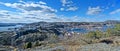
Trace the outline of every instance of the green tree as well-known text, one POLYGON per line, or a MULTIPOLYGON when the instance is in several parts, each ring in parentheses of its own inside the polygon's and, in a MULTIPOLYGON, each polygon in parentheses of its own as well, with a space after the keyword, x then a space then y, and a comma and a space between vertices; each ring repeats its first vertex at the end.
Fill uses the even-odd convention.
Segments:
POLYGON ((99 30, 95 31, 92 31, 87 34, 87 37, 95 39, 98 39, 102 37, 103 35, 104 34, 100 31, 99 30))
POLYGON ((120 24, 117 24, 113 27, 115 28, 111 28, 107 29, 106 34, 105 32, 105 37, 116 36, 120 36, 120 24))
POLYGON ((115 36, 120 36, 120 24, 116 24, 114 28, 112 30, 112 34, 115 36))
POLYGON ((106 31, 108 35, 109 34, 113 36, 120 36, 120 24, 117 24, 113 27, 115 28, 109 29, 106 31))
POLYGON ((108 37, 112 36, 112 28, 111 30, 110 28, 106 30, 105 35, 104 37, 108 37))
POLYGON ((32 48, 32 43, 30 42, 27 43, 27 48, 32 48))

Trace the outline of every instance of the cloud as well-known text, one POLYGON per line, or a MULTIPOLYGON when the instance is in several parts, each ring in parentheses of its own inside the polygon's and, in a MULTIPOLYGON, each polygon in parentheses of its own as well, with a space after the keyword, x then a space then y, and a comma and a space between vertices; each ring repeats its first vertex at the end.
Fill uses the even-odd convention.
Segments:
POLYGON ((64 8, 60 8, 61 11, 74 11, 78 10, 78 7, 74 5, 74 3, 70 0, 61 0, 62 6, 64 8))
POLYGON ((115 10, 109 13, 112 14, 120 13, 120 9, 116 9, 118 10, 115 10))
POLYGON ((70 7, 66 10, 69 11, 75 11, 79 8, 75 7, 70 7))
MULTIPOLYGON (((34 22, 45 21, 48 22, 46 21, 51 22, 70 22, 74 21, 81 22, 79 21, 84 21, 88 20, 84 18, 80 18, 76 16, 75 18, 74 16, 72 17, 73 16, 69 17, 58 15, 56 14, 57 10, 49 6, 47 6, 47 3, 41 1, 39 2, 25 2, 22 0, 16 3, 6 3, 0 2, 0 4, 10 8, 14 8, 14 9, 19 11, 14 11, 10 10, 12 11, 4 10, 0 10, 0 22, 6 22, 11 23, 9 22, 16 23, 29 23, 34 22)), ((72 5, 68 5, 72 3, 73 2, 68 2, 64 5, 67 6, 67 10, 66 8, 61 8, 61 10, 66 11, 66 10, 70 11, 74 11, 78 9, 72 5)))
MULTIPOLYGON (((52 22, 76 22, 87 21, 91 21, 89 18, 84 17, 74 16, 68 17, 60 15, 60 16, 57 15, 53 13, 49 13, 45 14, 40 12, 41 11, 32 11, 26 12, 28 11, 24 12, 19 12, 21 13, 15 12, 4 10, 0 10, 1 11, 0 14, 2 13, 2 15, 3 15, 5 16, 1 16, 0 18, 0 22, 4 22, 11 23, 9 22, 16 23, 26 23, 37 22, 41 21, 52 22), (5 14, 10 15, 8 16, 4 15, 5 14)), ((93 21, 95 20, 91 20, 93 21)))
POLYGON ((102 12, 102 9, 98 6, 96 7, 89 7, 87 13, 89 15, 94 15, 98 14, 102 12))
POLYGON ((1 17, 8 16, 9 16, 8 12, 10 11, 2 10, 0 11, 0 15, 1 17))
POLYGON ((61 11, 64 11, 64 8, 60 8, 61 11))
POLYGON ((20 3, 0 3, 1 4, 5 5, 5 6, 14 8, 24 11, 31 11, 40 10, 44 12, 56 12, 58 11, 46 5, 46 3, 41 1, 40 2, 36 2, 35 3, 33 2, 32 2, 28 3, 30 2, 25 2, 21 1, 20 3))
POLYGON ((61 0, 62 4, 62 6, 65 6, 67 3, 67 1, 65 0, 61 0))
POLYGON ((41 1, 38 3, 45 5, 46 5, 46 3, 42 1, 41 1))
POLYGON ((5 16, 1 16, 0 18, 0 22, 6 22, 11 23, 9 22, 16 23, 20 23, 18 22, 23 23, 28 23, 35 22, 44 21, 48 22, 46 21, 51 22, 69 22, 76 21, 74 22, 86 21, 85 18, 80 18, 76 16, 71 17, 61 16, 57 16, 57 15, 53 13, 49 13, 45 14, 40 12, 41 11, 36 11, 22 12, 20 13, 8 11, 6 10, 0 10, 1 11, 0 14, 2 13, 2 15, 3 15, 5 16), (10 15, 8 16, 4 15, 5 14, 10 15), (15 14, 16 13, 18 14, 15 14), (38 14, 37 15, 37 13, 38 13, 38 14), (81 20, 82 19, 84 20, 81 20))
POLYGON ((44 14, 46 13, 41 13, 40 11, 36 11, 24 12, 18 12, 20 13, 16 12, 13 12, 5 10, 0 10, 1 11, 3 12, 0 12, 0 15, 4 15, 0 17, 0 22, 6 22, 19 23, 17 22, 23 23, 21 22, 26 23, 35 22, 44 21, 48 21, 48 19, 52 21, 53 16, 54 17, 57 17, 56 14, 52 13, 48 13, 44 14), (8 15, 9 15, 9 16, 8 17, 8 15))
POLYGON ((10 8, 15 8, 15 10, 19 10, 19 12, 10 11, 6 10, 0 10, 1 11, 0 14, 1 18, 0 16, 0 22, 16 22, 14 23, 19 22, 21 22, 26 23, 24 22, 28 23, 33 22, 45 21, 49 21, 47 20, 52 21, 53 19, 51 18, 56 17, 58 16, 55 14, 57 11, 58 10, 51 8, 53 7, 47 6, 47 4, 46 3, 41 1, 39 2, 29 2, 19 1, 19 3, 6 3, 0 2, 0 4, 10 8))

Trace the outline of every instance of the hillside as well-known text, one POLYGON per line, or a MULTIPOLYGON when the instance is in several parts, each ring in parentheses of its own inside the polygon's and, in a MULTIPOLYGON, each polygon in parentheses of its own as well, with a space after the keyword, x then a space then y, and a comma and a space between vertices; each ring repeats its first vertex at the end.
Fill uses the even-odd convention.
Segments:
MULTIPOLYGON (((51 51, 55 50, 66 51, 64 50, 71 51, 76 51, 82 48, 84 50, 85 47, 88 46, 88 48, 93 49, 90 47, 95 46, 100 44, 98 43, 106 43, 101 45, 105 45, 108 46, 104 48, 110 47, 113 48, 116 46, 119 46, 120 45, 119 43, 120 41, 118 39, 120 38, 119 35, 119 23, 108 21, 104 21, 106 22, 38 22, 34 23, 26 24, 22 27, 19 28, 15 28, 14 31, 8 31, 0 32, 0 45, 5 46, 10 46, 14 47, 11 49, 16 49, 17 47, 17 50, 24 50, 26 51, 31 50, 35 51, 36 49, 39 50, 47 51, 51 50, 51 51), (100 28, 103 28, 105 25, 105 27, 106 32, 101 30, 105 30, 100 28), (84 31, 85 30, 85 31, 87 30, 87 32, 80 33, 82 32, 81 31, 84 31), (114 24, 109 24, 109 23, 113 23, 114 24), (78 31, 79 30, 80 32, 75 32, 78 31), (115 46, 113 47, 110 46, 115 46), (83 29, 84 29, 84 30, 81 30, 83 29), (76 29, 77 27, 77 30, 76 29)), ((102 46, 98 46, 98 48, 100 47, 102 46)))

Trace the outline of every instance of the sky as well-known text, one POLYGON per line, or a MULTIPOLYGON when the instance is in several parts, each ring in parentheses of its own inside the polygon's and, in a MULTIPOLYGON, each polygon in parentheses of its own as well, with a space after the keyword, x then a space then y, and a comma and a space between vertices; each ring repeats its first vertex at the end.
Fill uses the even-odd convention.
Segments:
POLYGON ((0 0, 0 23, 28 23, 44 21, 47 22, 97 22, 109 20, 120 20, 120 0, 0 0))

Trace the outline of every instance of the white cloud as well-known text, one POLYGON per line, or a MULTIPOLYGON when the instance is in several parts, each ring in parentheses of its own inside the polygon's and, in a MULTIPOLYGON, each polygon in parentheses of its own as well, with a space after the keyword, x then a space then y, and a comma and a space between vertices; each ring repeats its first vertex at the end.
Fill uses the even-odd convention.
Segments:
POLYGON ((78 7, 77 8, 71 0, 61 0, 62 6, 64 8, 60 8, 61 11, 75 11, 79 8, 78 7))
POLYGON ((32 2, 28 3, 30 2, 26 2, 14 3, 0 3, 1 4, 5 5, 6 6, 18 9, 24 11, 28 11, 41 10, 44 12, 56 12, 58 11, 54 9, 48 6, 47 6, 45 2, 40 1, 39 4, 37 1, 36 3, 32 2))
POLYGON ((38 3, 45 5, 46 5, 46 3, 42 1, 41 1, 38 3))
MULTIPOLYGON (((58 22, 76 22, 87 21, 91 21, 89 18, 76 16, 67 17, 65 16, 57 16, 56 14, 52 13, 47 13, 45 14, 40 11, 29 11, 28 13, 28 11, 17 13, 19 12, 13 12, 5 10, 1 10, 0 11, 2 11, 0 13, 1 15, 1 13, 5 16, 1 16, 0 18, 0 22, 6 22, 10 23, 8 22, 17 23, 23 23, 21 22, 26 23, 37 22, 42 21, 55 22, 53 21, 58 22), (10 15, 8 16, 4 15, 5 14, 10 15)), ((94 21, 93 19, 92 21, 94 21)))
POLYGON ((120 13, 120 9, 118 9, 116 10, 109 13, 112 14, 120 13))
POLYGON ((75 11, 79 8, 75 7, 70 7, 66 10, 69 11, 75 11))
POLYGON ((61 0, 62 4, 62 6, 65 6, 67 4, 67 0, 61 0))
MULTIPOLYGON (((38 2, 27 2, 21 1, 18 3, 0 3, 1 4, 11 8, 16 8, 14 9, 19 10, 19 12, 15 12, 6 10, 0 10, 0 14, 1 18, 0 16, 0 22, 8 22, 17 23, 21 22, 26 23, 37 22, 42 21, 55 22, 53 21, 60 22, 67 22, 78 21, 78 22, 82 21, 86 21, 88 19, 76 17, 72 17, 60 16, 59 14, 59 16, 55 14, 57 10, 52 8, 53 7, 47 6, 47 2, 45 5, 45 3, 43 4, 42 2, 42 4, 38 2)), ((74 11, 78 8, 74 8, 76 7, 69 5, 65 5, 69 8, 65 9, 66 8, 61 8, 61 10, 68 10, 66 9, 74 11)), ((68 2, 71 3, 73 2, 68 2)))
POLYGON ((102 9, 98 6, 96 7, 89 7, 87 13, 89 15, 94 15, 98 14, 102 12, 102 9))
POLYGON ((13 12, 5 10, 0 10, 1 11, 3 12, 0 12, 0 15, 4 15, 0 17, 0 22, 10 22, 14 23, 21 22, 25 23, 26 22, 27 23, 34 22, 45 21, 49 21, 47 20, 51 21, 50 20, 52 21, 52 18, 57 17, 56 14, 52 13, 43 13, 40 11, 32 11, 26 12, 28 11, 22 12, 17 13, 19 12, 13 12), (9 16, 8 17, 8 15, 9 15, 9 16))
POLYGON ((61 11, 64 11, 64 8, 60 8, 61 11))
POLYGON ((21 1, 18 3, 4 3, 0 2, 0 4, 4 5, 11 8, 15 8, 15 10, 19 10, 19 12, 16 12, 4 10, 0 10, 1 11, 0 14, 1 18, 0 16, 0 22, 34 22, 45 21, 49 21, 47 20, 52 21, 52 17, 53 18, 58 16, 55 14, 57 11, 57 10, 52 8, 52 7, 46 5, 48 4, 44 4, 46 3, 41 1, 39 2, 27 2, 21 1))

